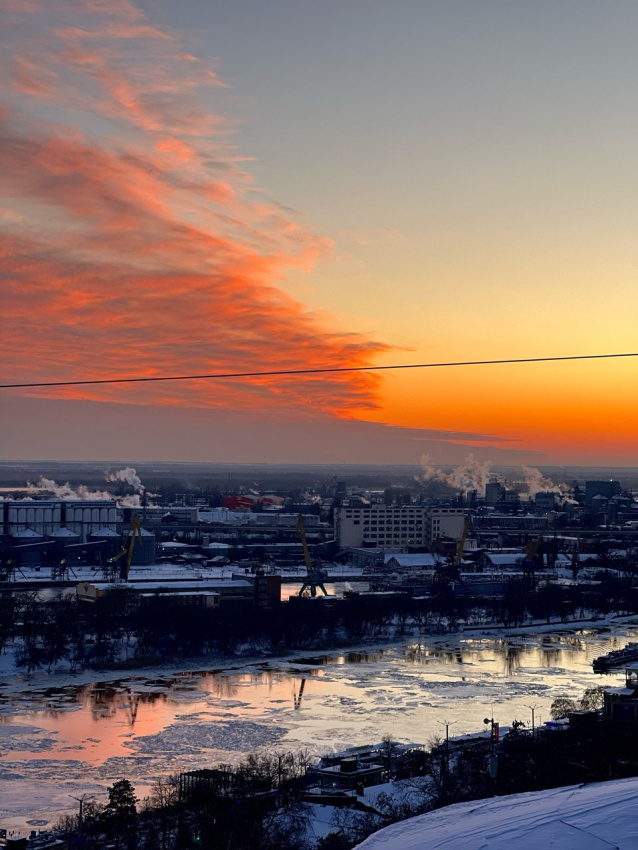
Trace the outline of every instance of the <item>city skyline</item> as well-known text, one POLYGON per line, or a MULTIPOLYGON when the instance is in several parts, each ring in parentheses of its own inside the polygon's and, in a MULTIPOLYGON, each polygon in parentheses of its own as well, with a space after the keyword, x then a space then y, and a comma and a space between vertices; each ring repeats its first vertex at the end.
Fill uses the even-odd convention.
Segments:
MULTIPOLYGON (((69 0, 7 2, 3 12, 0 213, 5 306, 2 382, 73 380, 127 376, 555 356, 633 351, 637 308, 635 243, 635 110, 630 109, 638 68, 633 47, 638 21, 635 5, 466 3, 326 3, 302 8, 291 2, 230 4, 69 0)), ((19 458, 419 463, 460 463, 469 453, 493 463, 633 465, 637 462, 635 357, 621 360, 534 364, 219 382, 3 391, 2 418, 6 459, 19 458)))

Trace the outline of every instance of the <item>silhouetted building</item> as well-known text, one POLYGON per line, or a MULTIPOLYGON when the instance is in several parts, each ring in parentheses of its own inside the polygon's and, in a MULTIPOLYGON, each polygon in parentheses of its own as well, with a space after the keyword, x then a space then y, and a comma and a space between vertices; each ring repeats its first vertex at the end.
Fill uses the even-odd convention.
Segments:
POLYGON ((599 496, 605 499, 609 499, 621 493, 621 486, 619 482, 611 480, 605 481, 594 481, 585 481, 585 499, 587 506, 591 506, 595 505, 594 499, 599 496))

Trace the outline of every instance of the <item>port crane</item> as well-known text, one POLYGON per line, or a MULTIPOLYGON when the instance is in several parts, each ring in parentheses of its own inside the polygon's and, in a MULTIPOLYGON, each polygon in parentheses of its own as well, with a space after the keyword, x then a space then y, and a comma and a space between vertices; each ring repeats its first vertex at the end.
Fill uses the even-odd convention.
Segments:
POLYGON ((327 575, 326 571, 313 564, 309 551, 303 519, 303 517, 300 513, 297 520, 296 529, 300 537, 303 549, 306 572, 307 573, 298 596, 304 596, 306 589, 310 589, 310 597, 316 597, 317 593, 317 587, 320 588, 324 595, 328 595, 324 585, 327 575))
POLYGON ((460 566, 463 556, 466 542, 470 529, 470 518, 467 514, 464 518, 463 531, 455 554, 449 554, 446 565, 443 567, 439 561, 434 576, 435 585, 440 589, 448 587, 454 582, 460 582, 470 594, 471 592, 461 578, 460 571, 460 566))
POLYGON ((540 532, 536 540, 528 541, 525 546, 525 557, 522 562, 524 577, 533 583, 535 579, 535 568, 542 566, 543 560, 542 550, 543 546, 543 536, 540 532))
POLYGON ((114 564, 120 561, 120 571, 119 580, 124 582, 128 580, 134 549, 136 535, 138 536, 141 544, 142 534, 140 520, 137 514, 134 514, 131 522, 131 526, 126 540, 121 551, 116 555, 108 559, 108 564, 114 564))

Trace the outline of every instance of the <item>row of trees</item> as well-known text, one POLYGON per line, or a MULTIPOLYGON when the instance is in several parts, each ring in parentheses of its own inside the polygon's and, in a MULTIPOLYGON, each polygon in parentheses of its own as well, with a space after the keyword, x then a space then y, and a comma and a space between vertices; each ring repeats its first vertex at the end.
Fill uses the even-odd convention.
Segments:
POLYGON ((50 669, 62 663, 72 670, 87 666, 106 666, 132 658, 167 656, 191 657, 212 654, 232 654, 240 644, 275 652, 301 648, 323 648, 368 639, 392 638, 415 630, 422 634, 457 630, 461 625, 478 626, 497 622, 509 627, 537 619, 566 621, 587 616, 599 617, 611 612, 628 613, 635 609, 636 595, 629 581, 608 573, 600 573, 599 583, 583 588, 548 585, 534 591, 528 582, 511 581, 502 597, 490 599, 454 595, 449 585, 441 585, 430 599, 416 599, 407 595, 376 596, 353 596, 336 604, 290 603, 269 609, 252 607, 251 602, 224 601, 219 610, 185 606, 173 597, 160 595, 144 599, 126 587, 97 600, 94 605, 83 605, 68 597, 43 601, 35 594, 0 594, 0 652, 16 639, 17 662, 29 671, 40 668, 50 669))
POLYGON ((276 850, 285 846, 289 850, 307 850, 311 845, 308 840, 309 809, 301 800, 307 785, 306 776, 309 764, 307 752, 251 755, 237 766, 223 765, 208 773, 212 782, 180 793, 180 777, 157 780, 148 798, 140 802, 130 781, 122 778, 108 789, 108 801, 106 806, 91 800, 83 802, 81 814, 62 816, 55 830, 74 845, 80 844, 88 850, 97 850, 107 845, 119 850, 189 850, 200 847, 234 850, 276 850))

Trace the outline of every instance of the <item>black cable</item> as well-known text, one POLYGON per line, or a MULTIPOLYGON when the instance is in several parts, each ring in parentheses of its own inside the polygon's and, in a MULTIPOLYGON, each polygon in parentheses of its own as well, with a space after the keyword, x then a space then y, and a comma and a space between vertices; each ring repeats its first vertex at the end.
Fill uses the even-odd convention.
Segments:
POLYGON ((428 363, 414 364, 401 364, 384 366, 330 367, 310 369, 280 370, 209 374, 122 378, 26 383, 0 384, 0 389, 15 388, 27 388, 132 383, 195 380, 209 379, 216 380, 279 376, 378 371, 469 366, 528 363, 638 357, 637 353, 615 353, 546 357, 428 363))

